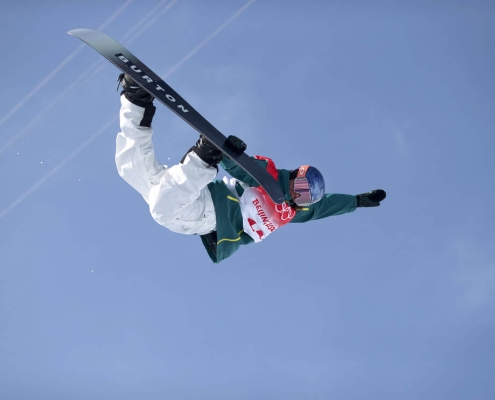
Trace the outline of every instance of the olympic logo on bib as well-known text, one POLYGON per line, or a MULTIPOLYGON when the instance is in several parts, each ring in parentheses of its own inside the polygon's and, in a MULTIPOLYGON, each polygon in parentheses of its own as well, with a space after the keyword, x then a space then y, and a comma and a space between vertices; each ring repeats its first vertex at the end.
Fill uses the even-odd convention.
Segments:
POLYGON ((295 210, 290 206, 286 203, 285 202, 281 204, 275 204, 275 209, 280 215, 281 213, 281 220, 284 221, 291 220, 295 215, 295 210))

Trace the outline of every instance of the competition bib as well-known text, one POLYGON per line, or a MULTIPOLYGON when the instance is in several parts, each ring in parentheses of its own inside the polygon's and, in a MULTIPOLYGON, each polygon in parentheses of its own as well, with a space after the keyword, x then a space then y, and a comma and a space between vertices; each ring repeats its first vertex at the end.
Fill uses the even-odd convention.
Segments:
MULTIPOLYGON (((271 233, 282 226, 290 222, 296 214, 296 211, 286 203, 277 204, 268 196, 266 192, 261 186, 255 187, 251 187, 233 178, 229 180, 226 176, 223 180, 234 196, 238 199, 243 217, 243 226, 244 232, 250 236, 255 242, 259 242, 265 238, 271 233), (236 189, 236 183, 240 183, 244 190, 242 196, 239 196, 236 189)), ((269 157, 255 156, 256 159, 267 161, 267 170, 273 177, 276 181, 278 178, 278 172, 273 161, 269 157)))
POLYGON ((267 237, 271 233, 282 226, 290 222, 296 214, 295 210, 286 203, 278 204, 274 203, 266 193, 264 189, 260 187, 250 187, 244 191, 243 195, 239 199, 241 210, 243 217, 243 228, 245 233, 252 237, 255 242, 259 242, 267 237))

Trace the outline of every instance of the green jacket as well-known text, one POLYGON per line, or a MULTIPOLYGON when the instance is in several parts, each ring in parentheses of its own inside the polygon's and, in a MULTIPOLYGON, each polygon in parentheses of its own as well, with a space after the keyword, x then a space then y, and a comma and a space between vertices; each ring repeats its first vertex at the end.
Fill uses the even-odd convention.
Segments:
MULTIPOLYGON (((213 263, 217 263, 229 257, 243 245, 254 243, 253 239, 243 231, 243 219, 238 201, 222 180, 215 180, 208 185, 215 207, 217 231, 200 237, 213 263)), ((290 223, 300 223, 355 211, 357 204, 355 195, 341 194, 325 194, 320 201, 308 207, 298 209, 295 216, 290 223)), ((257 182, 231 159, 226 156, 220 166, 234 178, 251 186, 259 186, 257 182)), ((285 200, 290 201, 289 180, 290 170, 278 169, 278 182, 284 193, 285 200)), ((264 160, 255 160, 266 169, 268 162, 264 160)), ((238 183, 236 187, 239 195, 242 195, 243 189, 238 183)))

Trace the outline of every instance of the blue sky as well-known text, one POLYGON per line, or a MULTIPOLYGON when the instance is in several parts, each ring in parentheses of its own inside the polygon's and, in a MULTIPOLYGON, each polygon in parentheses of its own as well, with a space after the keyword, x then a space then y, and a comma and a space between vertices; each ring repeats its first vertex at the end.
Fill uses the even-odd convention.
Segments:
MULTIPOLYGON (((488 1, 444 2, 231 0, 227 1, 173 0, 84 2, 83 1, 3 1, 0 6, 0 48, 2 55, 2 90, 0 110, 0 394, 1 400, 49 399, 420 399, 494 399, 495 294, 494 197, 495 49, 494 4, 488 1), (142 198, 118 176, 113 160, 119 98, 116 86, 118 70, 66 31, 81 27, 101 29, 128 47, 221 131, 244 138, 250 154, 270 155, 281 169, 311 163, 325 174, 328 192, 355 194, 382 187, 389 195, 381 207, 310 223, 287 226, 262 243, 245 247, 218 266, 211 263, 198 238, 174 234, 154 223, 142 198)), ((160 104, 154 121, 156 154, 163 164, 176 164, 197 138, 197 133, 160 104)))

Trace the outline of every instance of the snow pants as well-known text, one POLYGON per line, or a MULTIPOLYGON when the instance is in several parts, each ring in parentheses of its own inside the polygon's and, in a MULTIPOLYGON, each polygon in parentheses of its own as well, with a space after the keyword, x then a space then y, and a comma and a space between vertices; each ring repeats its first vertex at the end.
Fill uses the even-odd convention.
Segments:
POLYGON ((162 165, 156 160, 152 139, 153 131, 152 127, 140 126, 145 109, 129 102, 125 97, 121 95, 120 124, 121 131, 117 134, 115 160, 119 175, 140 194, 148 204, 151 215, 157 223, 176 233, 204 235, 216 229, 216 217, 213 203, 210 192, 207 186, 217 175, 217 169, 208 166, 193 152, 189 152, 182 163, 169 167, 162 165))

